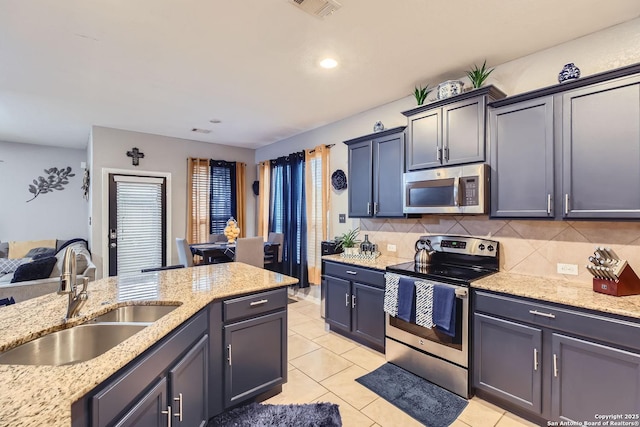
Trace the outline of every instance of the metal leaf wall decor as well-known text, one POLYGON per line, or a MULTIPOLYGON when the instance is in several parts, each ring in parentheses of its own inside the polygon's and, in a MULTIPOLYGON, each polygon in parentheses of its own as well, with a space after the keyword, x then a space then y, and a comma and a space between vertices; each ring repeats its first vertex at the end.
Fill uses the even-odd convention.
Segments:
POLYGON ((72 168, 68 167, 59 169, 53 166, 52 168, 43 170, 47 177, 40 176, 32 181, 34 183, 29 185, 29 192, 35 196, 27 201, 28 202, 35 199, 39 195, 53 192, 53 190, 64 190, 64 186, 68 184, 69 182, 68 178, 76 176, 72 173, 72 168))

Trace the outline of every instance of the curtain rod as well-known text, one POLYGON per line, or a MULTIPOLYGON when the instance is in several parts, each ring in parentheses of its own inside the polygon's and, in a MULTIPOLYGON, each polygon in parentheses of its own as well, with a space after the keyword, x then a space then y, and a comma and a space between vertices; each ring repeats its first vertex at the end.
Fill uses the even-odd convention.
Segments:
MULTIPOLYGON (((326 148, 330 148, 334 146, 336 144, 326 144, 325 146, 326 148)), ((308 151, 311 153, 315 152, 315 149, 313 149, 308 151)))

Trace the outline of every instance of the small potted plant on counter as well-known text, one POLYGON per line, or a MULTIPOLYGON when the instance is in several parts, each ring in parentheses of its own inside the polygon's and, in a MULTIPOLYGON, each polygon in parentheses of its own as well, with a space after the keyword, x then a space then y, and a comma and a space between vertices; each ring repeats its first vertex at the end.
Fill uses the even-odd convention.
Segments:
POLYGON ((480 68, 474 64, 474 68, 466 72, 467 76, 471 82, 474 89, 476 88, 480 88, 491 73, 495 69, 486 69, 486 59, 483 64, 480 68))
POLYGON ((358 254, 358 245, 359 241, 357 239, 359 232, 359 228, 354 228, 356 229, 350 230, 335 238, 336 244, 336 249, 343 248, 345 255, 349 256, 358 254))

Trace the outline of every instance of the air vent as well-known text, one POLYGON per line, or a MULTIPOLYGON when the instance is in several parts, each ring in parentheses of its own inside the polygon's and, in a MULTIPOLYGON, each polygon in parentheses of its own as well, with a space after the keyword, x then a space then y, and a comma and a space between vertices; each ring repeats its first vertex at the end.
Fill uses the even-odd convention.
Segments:
POLYGON ((290 0, 291 3, 297 6, 302 10, 310 14, 320 18, 323 18, 334 13, 337 10, 343 6, 335 0, 290 0))
POLYGON ((194 132, 206 134, 211 133, 211 130, 205 129, 196 128, 192 128, 192 132, 194 132))

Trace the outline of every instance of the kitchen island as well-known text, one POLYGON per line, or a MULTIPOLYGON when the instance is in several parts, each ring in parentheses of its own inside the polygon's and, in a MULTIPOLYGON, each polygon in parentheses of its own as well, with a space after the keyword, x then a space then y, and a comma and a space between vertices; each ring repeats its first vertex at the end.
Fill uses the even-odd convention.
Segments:
POLYGON ((54 293, 2 308, 2 330, 0 334, 0 352, 46 334, 77 325, 117 307, 137 303, 180 305, 176 309, 103 354, 85 362, 63 366, 0 365, 0 374, 3 378, 0 390, 0 425, 21 426, 70 426, 72 421, 72 405, 194 316, 214 302, 230 298, 284 287, 297 283, 297 279, 240 263, 227 263, 120 277, 105 278, 89 284, 89 297, 79 316, 65 323, 63 319, 67 306, 67 296, 54 293))

